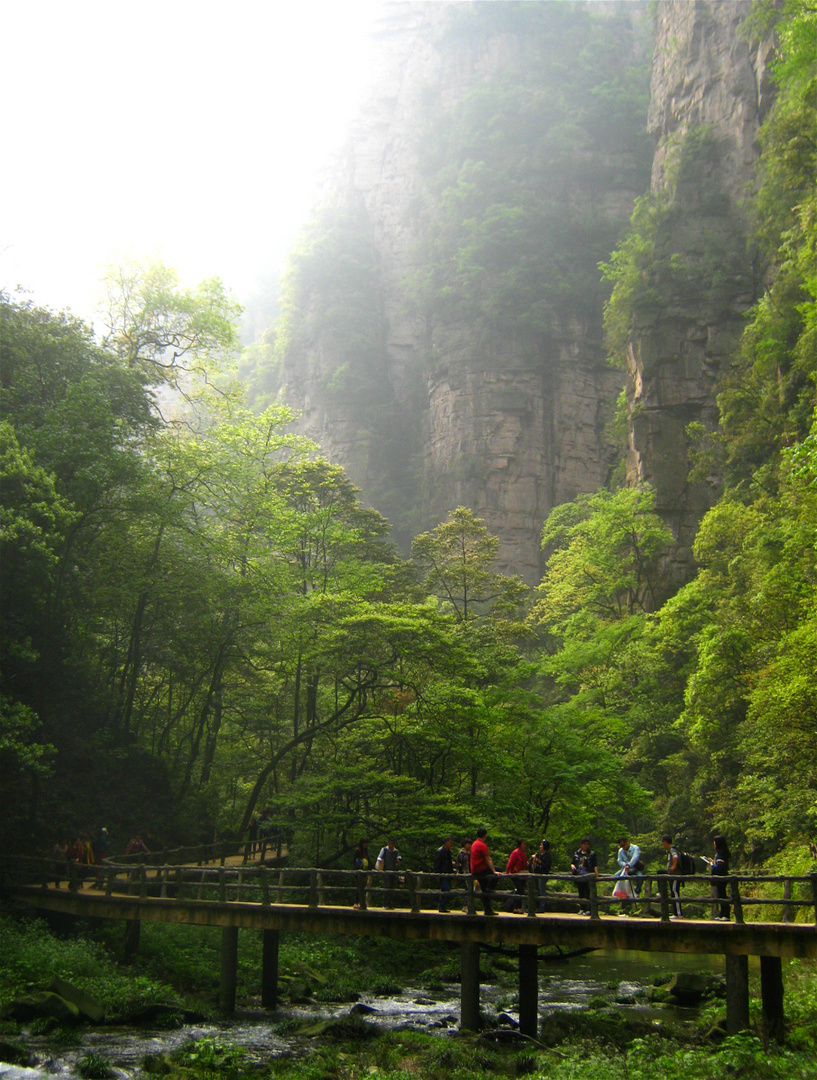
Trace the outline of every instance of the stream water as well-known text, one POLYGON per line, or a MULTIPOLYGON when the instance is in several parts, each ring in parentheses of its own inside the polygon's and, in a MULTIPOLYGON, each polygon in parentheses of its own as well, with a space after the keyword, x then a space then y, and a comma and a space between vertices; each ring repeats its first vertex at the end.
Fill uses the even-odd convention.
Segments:
MULTIPOLYGON (((297 1055, 309 1052, 310 1039, 302 1034, 282 1034, 297 1025, 361 1013, 367 1023, 388 1029, 403 1028, 441 1033, 458 1030, 460 985, 454 983, 431 991, 408 987, 395 996, 363 996, 357 1005, 321 1003, 282 1007, 272 1015, 260 1009, 239 1011, 231 1021, 187 1026, 169 1031, 106 1026, 80 1028, 77 1041, 69 1046, 55 1044, 53 1036, 32 1036, 16 1039, 37 1056, 38 1066, 27 1068, 0 1063, 0 1080, 79 1080, 77 1065, 81 1058, 92 1052, 105 1058, 117 1080, 132 1080, 144 1074, 141 1068, 145 1056, 169 1053, 190 1041, 206 1037, 245 1048, 249 1061, 262 1061, 278 1055, 297 1055)), ((667 1009, 652 1006, 640 996, 662 972, 710 970, 722 974, 724 958, 650 954, 631 952, 598 952, 559 963, 540 963, 539 1012, 543 1018, 561 1011, 582 1009, 602 999, 644 1016, 667 1017, 667 1009)), ((517 1019, 514 981, 508 977, 503 984, 482 984, 480 993, 481 1007, 488 1014, 504 1013, 517 1019)), ((695 1010, 673 1009, 673 1019, 693 1021, 695 1010)))

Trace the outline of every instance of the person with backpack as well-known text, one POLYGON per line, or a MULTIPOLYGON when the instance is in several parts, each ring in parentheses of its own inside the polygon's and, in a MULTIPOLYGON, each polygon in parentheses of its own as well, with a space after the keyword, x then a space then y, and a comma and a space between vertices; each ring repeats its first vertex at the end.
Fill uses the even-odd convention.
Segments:
POLYGON ((667 854, 667 867, 666 872, 670 877, 669 885, 670 897, 670 919, 683 919, 680 897, 680 889, 683 882, 679 879, 683 873, 682 858, 681 851, 673 844, 672 835, 665 833, 660 840, 667 854))
POLYGON ((447 913, 451 880, 454 864, 451 850, 454 838, 450 836, 445 838, 443 843, 436 852, 433 867, 435 873, 439 874, 440 891, 438 909, 440 913, 447 913))
POLYGON ((721 901, 719 909, 720 913, 716 917, 717 921, 730 921, 730 905, 726 902, 727 896, 727 890, 726 883, 720 879, 728 875, 731 855, 726 838, 722 835, 716 835, 713 840, 714 852, 714 857, 711 859, 704 857, 710 868, 710 875, 713 879, 717 894, 721 901))

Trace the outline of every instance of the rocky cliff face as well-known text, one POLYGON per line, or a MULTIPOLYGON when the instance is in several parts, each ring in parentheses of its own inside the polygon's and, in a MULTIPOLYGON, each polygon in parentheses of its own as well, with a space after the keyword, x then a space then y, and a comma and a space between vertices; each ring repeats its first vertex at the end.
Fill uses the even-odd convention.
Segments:
MULTIPOLYGON (((285 353, 284 396, 303 412, 302 424, 331 458, 344 464, 367 500, 390 517, 403 544, 461 504, 470 506, 499 538, 502 564, 532 582, 538 579, 540 526, 553 506, 607 483, 621 454, 609 430, 624 376, 606 363, 601 330, 602 293, 588 295, 580 280, 561 305, 559 288, 589 251, 591 268, 606 255, 647 183, 644 161, 627 132, 611 142, 610 120, 591 116, 572 144, 557 141, 571 112, 555 113, 551 105, 560 84, 531 81, 531 95, 541 102, 541 131, 523 130, 518 148, 474 115, 490 92, 498 102, 515 73, 531 63, 531 43, 503 13, 516 5, 392 4, 380 29, 382 69, 327 191, 335 237, 353 222, 354 250, 340 241, 331 285, 316 272, 303 273, 295 344, 285 353), (512 166, 513 199, 497 187, 490 146, 530 168, 529 180, 512 166), (528 276, 519 273, 562 235, 562 222, 590 222, 563 233, 561 250, 548 254, 551 277, 538 264, 528 276), (514 235, 520 251, 503 262, 502 247, 514 235), (491 8, 494 21, 488 27, 473 21, 491 8), (457 222, 449 211, 459 198, 465 208, 457 222), (611 245, 591 251, 601 232, 611 245), (560 171, 551 164, 559 152, 566 160, 560 171), (592 124, 604 129, 593 142, 592 124), (496 296, 511 296, 503 309, 496 296)), ((636 327, 627 378, 630 427, 627 468, 630 481, 654 483, 662 509, 685 544, 712 492, 687 485, 684 427, 691 419, 714 420, 713 388, 719 365, 732 346, 755 285, 743 253, 738 198, 755 162, 753 140, 764 107, 763 58, 737 35, 746 3, 670 0, 658 6, 648 127, 657 145, 652 168, 655 191, 667 184, 668 145, 703 124, 714 131, 716 150, 672 194, 686 201, 698 225, 671 238, 694 260, 702 231, 713 227, 730 251, 728 283, 674 300, 636 327)), ((646 37, 645 8, 638 4, 592 4, 598 38, 615 37, 616 64, 637 70, 646 37)), ((562 25, 563 39, 539 66, 557 71, 573 25, 562 25)), ((516 113, 511 107, 502 121, 512 127, 516 113)))
POLYGON ((741 29, 751 5, 747 0, 667 0, 657 6, 648 129, 656 142, 651 184, 653 194, 664 199, 664 230, 657 242, 656 258, 671 259, 683 272, 663 282, 655 308, 637 319, 629 352, 627 388, 630 422, 627 474, 630 483, 650 482, 657 491, 657 505, 679 539, 679 556, 684 563, 700 517, 717 495, 717 477, 697 484, 687 482, 688 450, 687 425, 696 421, 711 430, 717 422, 716 382, 742 331, 744 313, 756 298, 759 282, 742 206, 753 185, 758 152, 757 132, 771 101, 767 67, 772 41, 752 45, 741 29))

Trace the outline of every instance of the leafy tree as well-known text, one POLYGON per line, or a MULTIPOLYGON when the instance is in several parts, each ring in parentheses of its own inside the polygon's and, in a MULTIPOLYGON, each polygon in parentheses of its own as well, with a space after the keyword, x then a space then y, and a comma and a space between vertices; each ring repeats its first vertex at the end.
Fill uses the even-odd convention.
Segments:
POLYGON ((144 263, 129 260, 107 271, 107 297, 102 312, 104 330, 102 345, 139 372, 151 386, 169 385, 177 389, 189 389, 190 376, 202 377, 223 366, 232 356, 238 346, 237 323, 241 310, 218 278, 207 279, 194 289, 183 286, 176 271, 157 260, 144 263))

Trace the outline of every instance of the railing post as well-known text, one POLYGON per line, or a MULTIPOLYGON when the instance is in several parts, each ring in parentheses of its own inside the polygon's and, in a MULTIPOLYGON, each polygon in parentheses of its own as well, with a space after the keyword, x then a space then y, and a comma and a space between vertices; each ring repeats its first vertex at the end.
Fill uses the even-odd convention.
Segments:
POLYGON ((147 896, 147 873, 144 863, 139 866, 140 872, 140 880, 139 895, 140 899, 145 899, 147 896))
POLYGON ((667 876, 663 874, 657 877, 660 905, 660 920, 663 922, 669 922, 669 898, 668 894, 669 886, 669 880, 667 876))
POLYGON ((784 881, 783 890, 783 899, 782 922, 787 923, 792 922, 793 909, 791 905, 792 895, 792 883, 790 877, 784 881))
POLYGON ((735 922, 742 925, 744 922, 742 903, 740 894, 739 883, 735 878, 730 878, 730 889, 733 906, 735 922))
POLYGON ((68 865, 69 892, 74 892, 78 891, 78 868, 76 863, 72 861, 68 865))
POLYGON ((590 913, 591 920, 599 921, 600 917, 598 898, 597 880, 595 874, 590 874, 588 878, 590 913))
POLYGON ((815 925, 817 925, 817 873, 811 871, 810 875, 812 898, 814 909, 814 917, 815 925))
POLYGON ((269 880, 268 876, 269 872, 267 868, 263 866, 260 866, 257 871, 260 876, 260 880, 262 897, 262 906, 270 906, 270 899, 269 880))
POLYGON ((405 875, 408 892, 409 892, 410 906, 412 913, 420 913, 420 908, 418 890, 418 876, 421 881, 421 876, 412 871, 406 871, 405 875))
POLYGON ((220 865, 218 869, 219 897, 219 902, 225 903, 227 899, 226 888, 226 878, 224 866, 220 865))
POLYGON ((468 915, 475 915, 474 884, 473 877, 469 875, 466 882, 466 909, 468 915))
POLYGON ((323 884, 323 876, 321 871, 316 871, 317 906, 325 906, 325 896, 323 884))
POLYGON ((285 877, 285 873, 283 869, 279 873, 278 884, 275 903, 280 903, 282 902, 285 877))
POLYGON ((538 890, 538 882, 533 874, 529 874, 526 883, 527 909, 527 916, 535 918, 538 908, 539 895, 538 890))
POLYGON ((359 900, 361 910, 367 910, 371 887, 371 874, 367 872, 361 872, 363 875, 363 886, 359 891, 359 900))
POLYGON ((161 867, 160 870, 161 879, 160 896, 164 900, 167 895, 167 885, 168 867, 161 867))
POLYGON ((318 875, 316 870, 310 870, 309 875, 309 894, 308 905, 310 909, 318 909, 318 902, 317 879, 318 875))

